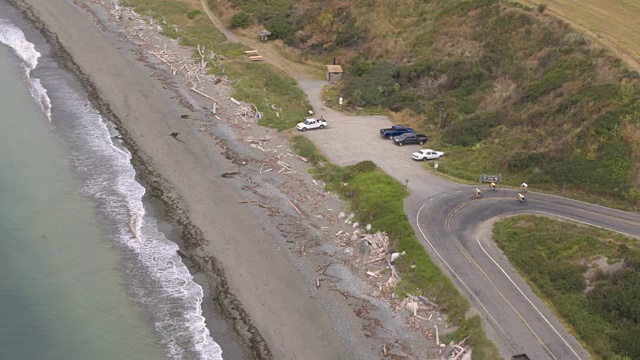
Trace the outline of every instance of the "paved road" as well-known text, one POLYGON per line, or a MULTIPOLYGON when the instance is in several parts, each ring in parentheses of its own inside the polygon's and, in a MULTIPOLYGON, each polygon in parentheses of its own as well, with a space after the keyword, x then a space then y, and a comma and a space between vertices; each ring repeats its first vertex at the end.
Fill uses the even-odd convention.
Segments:
MULTIPOLYGON (((392 124, 385 116, 354 116, 323 107, 320 91, 327 82, 307 79, 298 68, 290 72, 308 96, 317 116, 322 116, 329 121, 329 127, 322 130, 306 131, 305 135, 312 140, 333 163, 344 166, 371 159, 383 170, 404 184, 407 179, 410 195, 405 203, 405 210, 423 245, 468 297, 483 319, 488 335, 495 343, 504 359, 518 353, 527 353, 531 359, 590 359, 589 355, 525 283, 491 239, 492 224, 497 218, 520 213, 531 213, 562 218, 598 226, 631 235, 640 236, 640 216, 550 195, 529 193, 530 201, 525 205, 515 204, 516 192, 504 189, 488 193, 482 200, 474 200, 471 187, 448 182, 427 172, 421 165, 409 159, 411 152, 418 150, 418 146, 396 146, 390 141, 381 139, 377 130, 392 124)), ((260 46, 268 61, 279 67, 288 67, 288 60, 279 58, 277 54, 251 40, 228 34, 214 15, 208 12, 215 24, 232 39, 256 47, 260 46)))
POLYGON ((512 267, 491 240, 491 221, 497 217, 526 211, 549 215, 556 215, 625 232, 640 234, 640 228, 628 228, 634 216, 604 208, 545 195, 532 194, 532 200, 524 207, 515 203, 516 192, 502 189, 479 201, 473 200, 473 187, 448 182, 425 171, 420 164, 410 159, 410 154, 421 147, 417 146, 400 147, 379 137, 378 129, 392 125, 386 117, 367 117, 351 116, 329 109, 323 109, 319 99, 319 89, 324 82, 301 81, 300 84, 311 99, 317 114, 330 121, 327 129, 304 132, 334 163, 344 166, 371 159, 382 169, 403 183, 408 178, 410 195, 405 204, 405 210, 424 246, 464 292, 484 319, 488 334, 498 347, 502 356, 506 358, 519 353, 526 353, 533 359, 589 359, 589 355, 535 295, 512 267), (613 220, 623 215, 631 218, 612 224, 613 220), (605 212, 608 218, 596 215, 605 212))

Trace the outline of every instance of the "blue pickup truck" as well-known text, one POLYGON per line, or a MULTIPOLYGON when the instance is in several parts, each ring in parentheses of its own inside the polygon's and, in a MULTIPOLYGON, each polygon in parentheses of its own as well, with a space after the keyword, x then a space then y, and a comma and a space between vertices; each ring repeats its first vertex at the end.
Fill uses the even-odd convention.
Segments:
POLYGON ((413 133, 414 129, 409 128, 399 125, 394 125, 390 128, 388 128, 380 129, 380 133, 381 137, 388 139, 392 139, 393 137, 401 135, 407 133, 413 133))

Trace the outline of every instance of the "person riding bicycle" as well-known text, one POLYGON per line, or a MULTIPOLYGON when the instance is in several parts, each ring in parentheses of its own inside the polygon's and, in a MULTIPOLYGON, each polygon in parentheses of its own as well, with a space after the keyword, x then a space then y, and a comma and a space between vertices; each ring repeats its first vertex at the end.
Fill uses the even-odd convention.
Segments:
POLYGON ((495 182, 491 182, 490 187, 491 185, 492 190, 495 191, 497 187, 496 183, 495 182))
POLYGON ((527 192, 528 185, 527 184, 523 182, 521 185, 522 190, 525 192, 527 192))
POLYGON ((519 193, 518 196, 518 201, 522 203, 524 203, 526 200, 525 196, 521 193, 519 193))
POLYGON ((483 196, 481 190, 477 188, 474 191, 476 199, 477 198, 479 198, 483 196))

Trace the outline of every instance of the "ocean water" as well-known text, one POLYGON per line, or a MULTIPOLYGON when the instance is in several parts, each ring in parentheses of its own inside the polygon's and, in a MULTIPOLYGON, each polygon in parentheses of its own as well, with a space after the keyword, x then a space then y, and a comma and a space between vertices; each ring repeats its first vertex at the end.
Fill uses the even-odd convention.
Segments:
POLYGON ((221 349, 210 335, 202 315, 202 288, 195 283, 176 251, 178 247, 158 231, 156 219, 149 215, 142 202, 145 189, 135 181, 135 171, 130 163, 131 154, 119 143, 117 130, 93 108, 73 76, 59 66, 50 56, 50 49, 38 33, 12 8, 0 0, 0 359, 221 359, 221 349))

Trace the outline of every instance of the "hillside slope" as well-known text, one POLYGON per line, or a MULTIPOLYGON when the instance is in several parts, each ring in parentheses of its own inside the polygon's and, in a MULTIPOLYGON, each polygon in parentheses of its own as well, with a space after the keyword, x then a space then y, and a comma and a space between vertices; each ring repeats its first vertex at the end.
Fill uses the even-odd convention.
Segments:
POLYGON ((475 180, 480 173, 502 173, 505 179, 514 183, 524 180, 538 187, 560 187, 564 182, 571 189, 624 198, 637 202, 640 198, 640 131, 638 127, 640 112, 640 81, 637 73, 624 67, 621 61, 563 22, 538 10, 496 0, 434 0, 426 1, 404 0, 387 1, 377 0, 274 0, 265 2, 254 0, 209 0, 232 24, 254 28, 264 25, 277 37, 304 53, 326 58, 337 56, 346 64, 345 80, 339 90, 351 107, 386 108, 397 118, 432 134, 435 140, 433 146, 441 146, 453 156, 442 161, 441 170, 475 180))

